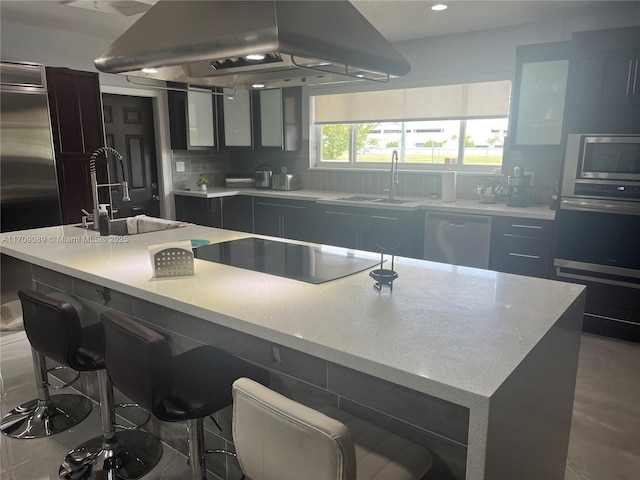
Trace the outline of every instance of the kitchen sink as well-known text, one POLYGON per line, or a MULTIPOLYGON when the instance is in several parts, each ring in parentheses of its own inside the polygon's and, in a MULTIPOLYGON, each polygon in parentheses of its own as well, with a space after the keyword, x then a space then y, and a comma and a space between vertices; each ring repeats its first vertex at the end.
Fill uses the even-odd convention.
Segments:
MULTIPOLYGON (((148 229, 148 231, 135 233, 128 233, 126 218, 119 219, 111 220, 110 225, 110 235, 122 236, 137 235, 145 233, 150 233, 154 231, 160 231, 175 228, 180 228, 186 226, 186 224, 181 224, 177 223, 174 227, 168 227, 166 223, 159 223, 155 229, 148 229)), ((88 225, 88 229, 93 232, 99 233, 99 230, 93 230, 93 223, 89 222, 88 225)), ((81 228, 87 228, 80 225, 76 225, 76 227, 81 228)))
POLYGON ((354 196, 350 196, 337 199, 343 201, 348 201, 366 203, 389 204, 401 205, 415 202, 415 200, 390 199, 387 197, 383 197, 363 196, 358 195, 354 196))

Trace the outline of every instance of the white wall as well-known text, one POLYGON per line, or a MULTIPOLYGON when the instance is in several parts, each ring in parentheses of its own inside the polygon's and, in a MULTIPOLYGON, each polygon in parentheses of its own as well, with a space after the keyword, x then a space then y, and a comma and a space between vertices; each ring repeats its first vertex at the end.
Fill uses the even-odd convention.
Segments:
MULTIPOLYGON (((468 82, 510 79, 515 65, 516 46, 523 45, 570 40, 573 32, 640 25, 640 2, 630 3, 626 6, 606 15, 574 17, 570 19, 559 19, 549 22, 528 24, 519 26, 422 39, 399 43, 395 46, 411 65, 411 71, 407 76, 391 80, 387 88, 395 88, 464 83, 468 82)), ((381 89, 380 84, 360 82, 356 84, 333 86, 311 87, 312 94, 322 94, 381 89)))
MULTIPOLYGON (((520 45, 569 40, 574 31, 621 27, 640 24, 640 2, 628 2, 627 6, 619 7, 608 14, 563 18, 547 22, 404 42, 397 44, 398 49, 412 65, 412 72, 405 77, 391 80, 390 87, 413 86, 510 78, 514 63, 516 46, 520 45)), ((63 66, 84 71, 96 71, 92 61, 107 49, 112 41, 105 38, 21 24, 2 20, 0 28, 0 58, 4 60, 31 61, 51 66, 63 66)), ((351 85, 312 87, 313 93, 331 93, 345 91, 379 89, 379 84, 355 83, 351 85)), ((101 74, 101 84, 127 85, 121 76, 101 74)))

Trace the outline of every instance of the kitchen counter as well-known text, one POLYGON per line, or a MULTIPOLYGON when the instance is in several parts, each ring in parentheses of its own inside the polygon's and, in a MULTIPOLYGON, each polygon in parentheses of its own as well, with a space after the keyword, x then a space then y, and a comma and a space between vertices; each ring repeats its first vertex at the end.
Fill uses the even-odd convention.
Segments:
POLYGON ((503 216, 549 220, 555 220, 555 212, 544 205, 534 205, 527 207, 510 207, 503 203, 485 204, 475 200, 466 200, 460 199, 454 202, 443 202, 439 199, 417 198, 405 198, 412 203, 408 205, 394 205, 379 203, 371 203, 347 201, 341 201, 343 197, 362 195, 345 192, 332 192, 309 190, 281 191, 251 188, 238 188, 214 187, 206 191, 194 190, 174 190, 175 195, 191 196, 203 198, 213 198, 226 196, 239 195, 257 196, 271 198, 280 198, 294 200, 304 200, 337 205, 369 207, 386 209, 407 210, 419 210, 438 211, 454 213, 475 214, 503 216))
MULTIPOLYGON (((399 275, 392 290, 376 291, 366 271, 318 286, 195 259, 195 277, 154 280, 148 250, 150 245, 187 239, 201 239, 218 242, 249 236, 242 233, 195 226, 125 237, 101 237, 94 232, 70 225, 2 234, 1 252, 68 277, 108 288, 131 297, 202 320, 214 328, 225 327, 396 385, 468 409, 468 425, 462 442, 467 442, 465 472, 468 479, 496 478, 494 472, 513 472, 499 478, 534 478, 563 479, 584 301, 584 286, 396 257, 394 266, 399 275), (532 476, 522 476, 518 469, 526 465, 532 476), (524 459, 535 460, 536 466, 529 465, 524 459)), ((283 192, 298 199, 304 192, 283 192)))

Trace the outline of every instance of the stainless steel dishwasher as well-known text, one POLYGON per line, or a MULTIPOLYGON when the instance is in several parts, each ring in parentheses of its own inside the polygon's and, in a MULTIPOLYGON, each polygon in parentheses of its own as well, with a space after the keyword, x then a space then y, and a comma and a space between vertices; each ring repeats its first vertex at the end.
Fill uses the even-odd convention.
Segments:
POLYGON ((489 265, 489 260, 491 229, 491 217, 487 216, 434 212, 426 212, 424 244, 424 259, 438 262, 487 269, 489 265))

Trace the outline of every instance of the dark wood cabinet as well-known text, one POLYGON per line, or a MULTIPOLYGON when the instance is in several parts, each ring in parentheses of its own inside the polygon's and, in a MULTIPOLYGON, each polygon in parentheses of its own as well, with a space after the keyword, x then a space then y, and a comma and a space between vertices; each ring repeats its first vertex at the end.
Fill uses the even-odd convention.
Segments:
POLYGON ((207 198, 182 195, 175 195, 176 220, 183 221, 200 225, 219 228, 222 228, 222 213, 221 200, 219 197, 213 198, 207 198))
POLYGON ((216 95, 205 92, 168 91, 168 100, 170 127, 171 150, 206 150, 215 149, 217 144, 217 122, 216 95))
POLYGON ((568 99, 565 120, 565 133, 596 134, 636 134, 640 132, 640 26, 622 28, 573 33, 574 52, 570 62, 568 99))
POLYGON ((221 197, 222 205, 222 228, 250 233, 254 233, 253 220, 253 197, 241 195, 234 195, 232 196, 221 197))
POLYGON ((640 103, 640 82, 639 75, 640 49, 619 49, 580 54, 575 59, 575 81, 573 89, 572 104, 587 106, 601 105, 612 106, 620 106, 640 103))
POLYGON ((255 233, 260 234, 305 241, 316 241, 316 231, 314 227, 315 210, 316 204, 312 201, 287 200, 279 199, 254 197, 254 227, 255 233))
MULTIPOLYGON (((103 122, 99 81, 97 73, 77 71, 66 68, 47 67, 46 72, 54 149, 63 217, 63 223, 76 223, 81 221, 81 209, 91 210, 93 206, 92 195, 90 189, 89 160, 92 153, 99 147, 105 145, 103 122)), ((106 162, 97 162, 98 182, 106 183, 106 162)), ((105 197, 100 201, 108 201, 105 197)))
POLYGON ((322 208, 319 213, 317 242, 349 248, 360 249, 375 252, 390 252, 399 255, 417 258, 421 258, 422 248, 422 234, 424 226, 424 215, 419 212, 404 212, 393 210, 333 206, 322 208))
POLYGON ((492 222, 492 232, 490 254, 490 270, 546 278, 550 275, 552 257, 551 252, 554 221, 549 220, 527 219, 512 217, 494 216, 492 222))
POLYGON ((277 149, 287 151, 296 151, 302 149, 302 131, 303 127, 302 114, 302 87, 291 87, 281 89, 257 91, 252 91, 252 101, 254 145, 256 149, 277 149))

